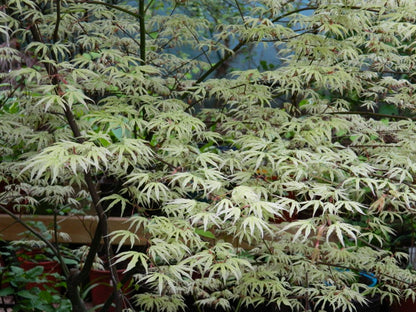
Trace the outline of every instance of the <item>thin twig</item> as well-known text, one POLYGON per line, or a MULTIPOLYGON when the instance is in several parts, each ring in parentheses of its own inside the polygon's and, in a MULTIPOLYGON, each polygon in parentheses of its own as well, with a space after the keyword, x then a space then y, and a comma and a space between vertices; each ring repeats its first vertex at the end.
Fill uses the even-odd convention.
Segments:
POLYGON ((118 28, 127 36, 131 39, 132 39, 134 43, 136 43, 139 48, 141 45, 136 39, 121 26, 117 23, 114 23, 114 25, 118 28))
POLYGON ((273 255, 273 252, 270 247, 266 242, 265 238, 263 237, 262 239, 264 244, 265 244, 266 247, 270 254, 271 255, 273 255))
POLYGON ((399 115, 394 115, 377 113, 365 111, 345 111, 341 112, 329 112, 326 114, 333 115, 355 115, 372 116, 380 118, 388 118, 406 120, 411 120, 415 121, 416 119, 416 117, 405 116, 399 115))
POLYGON ((1 101, 0 105, 0 109, 1 108, 6 104, 9 99, 11 99, 14 94, 19 88, 20 86, 21 88, 22 84, 17 84, 15 87, 8 95, 5 99, 1 101))
POLYGON ((48 240, 40 233, 33 228, 25 222, 23 221, 17 216, 11 212, 5 207, 2 205, 0 205, 0 210, 8 215, 25 228, 34 236, 44 243, 51 249, 52 253, 60 259, 60 263, 63 270, 63 272, 66 277, 70 275, 69 270, 65 263, 61 257, 59 252, 53 244, 48 240))
POLYGON ((247 25, 245 23, 244 15, 241 8, 239 3, 238 0, 235 0, 236 5, 241 18, 242 18, 242 21, 244 24, 245 29, 247 29, 247 25))
POLYGON ((145 14, 147 12, 151 5, 154 1, 155 0, 150 0, 145 9, 145 14))
MULTIPOLYGON (((191 34, 196 42, 199 44, 200 44, 200 42, 196 34, 193 32, 192 31, 188 26, 188 25, 185 24, 185 26, 191 34)), ((203 49, 202 52, 205 57, 210 65, 211 67, 212 65, 212 63, 207 53, 209 51, 205 49, 203 49)))
POLYGON ((348 145, 348 147, 353 148, 376 148, 383 147, 394 148, 392 147, 398 148, 402 147, 401 145, 397 145, 379 144, 375 144, 373 145, 369 144, 365 145, 365 144, 363 145, 348 145))

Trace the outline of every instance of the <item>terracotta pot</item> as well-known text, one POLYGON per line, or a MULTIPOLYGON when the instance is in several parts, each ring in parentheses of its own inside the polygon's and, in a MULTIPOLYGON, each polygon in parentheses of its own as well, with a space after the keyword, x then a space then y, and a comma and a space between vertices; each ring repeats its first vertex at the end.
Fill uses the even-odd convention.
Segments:
POLYGON ((9 287, 10 285, 7 281, 7 283, 3 281, 3 276, 6 272, 5 270, 6 266, 5 262, 3 258, 3 257, 0 256, 0 266, 2 269, 2 274, 0 276, 1 280, 1 284, 0 289, 3 289, 9 287))
MULTIPOLYGON (((94 306, 103 305, 106 301, 111 295, 113 291, 113 287, 111 279, 110 271, 106 270, 94 270, 94 269, 90 271, 90 284, 96 284, 91 291, 92 302, 94 306)), ((122 293, 126 294, 130 291, 129 283, 126 283, 122 288, 122 293)), ((118 277, 121 282, 124 270, 117 270, 118 277)), ((114 307, 109 308, 109 312, 113 312, 115 311, 114 307)))
MULTIPOLYGON (((38 266, 43 266, 43 274, 45 274, 48 281, 46 285, 39 283, 29 283, 25 286, 27 290, 37 287, 42 290, 45 290, 45 286, 52 287, 56 287, 57 282, 57 278, 51 274, 55 274, 53 273, 62 274, 61 268, 58 262, 53 260, 43 259, 37 260, 36 257, 38 255, 42 255, 45 253, 40 249, 38 250, 26 251, 20 250, 22 251, 17 252, 17 257, 20 264, 20 267, 27 271, 34 268, 38 266)), ((60 287, 57 288, 60 290, 60 287)))
POLYGON ((414 302, 410 299, 408 299, 399 303, 395 303, 391 306, 389 311, 392 312, 415 312, 416 310, 416 302, 414 302))

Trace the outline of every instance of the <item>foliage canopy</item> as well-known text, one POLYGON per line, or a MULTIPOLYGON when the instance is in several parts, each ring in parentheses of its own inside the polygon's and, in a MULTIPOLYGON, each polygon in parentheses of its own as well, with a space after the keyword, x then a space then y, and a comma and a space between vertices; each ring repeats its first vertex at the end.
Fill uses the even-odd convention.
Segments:
MULTIPOLYGON (((143 234, 149 243, 145 251, 129 250, 119 253, 112 261, 128 261, 128 270, 139 270, 134 280, 146 290, 136 296, 137 305, 148 311, 176 311, 185 309, 185 298, 191 297, 199 310, 209 307, 238 310, 242 306, 273 305, 297 308, 329 305, 344 311, 354 311, 353 302, 366 302, 366 296, 380 295, 383 300, 414 297, 415 274, 401 267, 406 255, 388 248, 394 234, 393 225, 414 216, 415 198, 416 152, 414 115, 416 8, 413 1, 285 1, 281 0, 191 1, 160 2, 139 0, 136 6, 98 1, 55 1, 7 0, 0 8, 0 30, 4 42, 0 49, 1 84, 0 95, 0 179, 5 186, 0 198, 2 207, 12 204, 15 209, 53 207, 56 212, 84 213, 86 207, 94 207, 103 223, 106 213, 133 211, 130 230, 108 234, 132 245, 143 234), (263 45, 277 54, 270 65, 263 60, 251 68, 234 68, 233 59, 256 52, 256 45, 263 45), (378 278, 378 287, 369 288, 356 278, 360 271, 370 272, 378 278), (106 181, 112 181, 111 191, 102 189, 106 181)), ((68 283, 72 277, 64 269, 68 283)), ((103 227, 99 235, 108 236, 103 227)))

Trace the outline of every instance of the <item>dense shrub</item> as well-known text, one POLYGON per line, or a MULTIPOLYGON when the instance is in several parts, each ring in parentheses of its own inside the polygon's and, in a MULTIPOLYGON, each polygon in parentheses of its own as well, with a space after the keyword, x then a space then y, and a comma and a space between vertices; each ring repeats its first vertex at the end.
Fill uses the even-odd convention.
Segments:
MULTIPOLYGON (((83 213, 92 206, 101 220, 90 249, 91 256, 80 271, 70 270, 62 260, 63 272, 74 311, 85 311, 77 286, 86 278, 102 237, 109 263, 127 261, 139 288, 135 304, 146 311, 177 311, 193 304, 201 311, 212 309, 233 309, 261 305, 299 309, 328 306, 352 312, 354 303, 362 303, 375 295, 388 302, 403 297, 414 297, 415 274, 402 267, 407 254, 389 250, 395 227, 405 217, 414 218, 415 189, 414 92, 414 46, 416 9, 412 1, 240 1, 230 2, 200 1, 176 1, 172 3, 139 0, 136 7, 97 1, 51 1, 9 0, 0 8, 0 31, 5 41, 0 49, 1 77, 0 151, 1 207, 38 210, 45 206, 55 213, 83 213), (276 52, 276 60, 262 61, 248 69, 234 62, 257 52, 256 44, 276 52), (108 233, 105 215, 112 212, 129 217, 130 230, 108 233), (132 247, 111 257, 110 240, 117 238, 132 247), (359 272, 373 273, 379 283, 372 288, 359 280, 359 272), (146 238, 147 250, 134 249, 135 240, 146 238)), ((50 244, 58 257, 61 246, 50 244)))

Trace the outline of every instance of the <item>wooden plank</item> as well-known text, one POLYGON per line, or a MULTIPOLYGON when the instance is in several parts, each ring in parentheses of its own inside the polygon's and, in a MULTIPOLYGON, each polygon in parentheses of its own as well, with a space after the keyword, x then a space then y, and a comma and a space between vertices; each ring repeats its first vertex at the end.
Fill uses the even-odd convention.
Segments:
MULTIPOLYGON (((57 222, 59 227, 58 231, 66 233, 70 236, 71 240, 69 243, 89 244, 95 231, 99 219, 95 216, 57 216, 57 222)), ((0 236, 3 240, 8 241, 19 240, 25 238, 24 233, 28 231, 10 216, 5 214, 0 214, 0 236)), ((24 221, 41 221, 48 229, 53 229, 53 223, 54 217, 49 215, 21 215, 20 218, 24 221)), ((109 217, 108 220, 109 232, 117 230, 127 230, 129 225, 126 218, 116 217, 109 217)), ((146 245, 147 241, 142 235, 139 235, 140 239, 134 244, 137 246, 142 246, 146 245)), ((60 239, 61 243, 66 241, 60 239)), ((117 239, 114 244, 118 243, 117 239)))
MULTIPOLYGON (((98 222, 98 217, 91 215, 85 216, 57 216, 57 220, 60 232, 67 233, 72 240, 67 243, 90 244, 98 222)), ((25 237, 21 234, 28 231, 24 227, 7 214, 0 214, 0 236, 3 240, 8 241, 19 240, 25 237)), ((109 217, 108 220, 109 232, 120 230, 127 230, 130 224, 126 222, 129 218, 119 217, 109 217)), ((256 247, 244 242, 239 243, 233 236, 221 234, 217 235, 214 230, 214 234, 217 238, 213 240, 205 238, 203 239, 214 245, 216 240, 222 239, 235 245, 246 249, 250 249, 256 247)), ((39 221, 44 222, 45 226, 52 229, 53 225, 53 216, 47 215, 20 215, 21 219, 25 221, 39 221)), ((135 233, 139 236, 139 240, 135 242, 135 246, 143 246, 147 245, 147 240, 144 236, 143 232, 139 233, 135 233)), ((264 238, 268 241, 273 239, 269 237, 264 238)), ((115 240, 114 244, 119 243, 119 240, 115 240)), ((130 241, 126 241, 126 245, 130 244, 130 241)), ((65 242, 62 238, 60 242, 65 242)))

